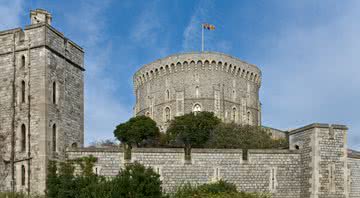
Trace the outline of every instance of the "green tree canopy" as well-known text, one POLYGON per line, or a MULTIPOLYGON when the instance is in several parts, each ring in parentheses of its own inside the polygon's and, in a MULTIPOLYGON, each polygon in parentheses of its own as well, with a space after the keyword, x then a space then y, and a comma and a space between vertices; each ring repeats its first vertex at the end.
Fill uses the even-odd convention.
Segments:
POLYGON ((114 134, 117 139, 123 143, 125 143, 130 146, 135 145, 139 146, 140 143, 145 140, 152 138, 158 137, 159 135, 159 130, 155 122, 151 118, 144 116, 138 116, 132 118, 128 121, 117 126, 114 132, 114 134))
POLYGON ((177 117, 171 121, 167 133, 171 142, 181 143, 187 147, 203 147, 208 140, 211 132, 221 121, 210 112, 200 112, 196 114, 192 113, 177 117))
POLYGON ((206 146, 210 148, 230 148, 253 149, 262 149, 277 148, 286 147, 286 141, 281 139, 279 140, 273 140, 268 132, 264 129, 258 126, 243 125, 239 125, 232 123, 221 123, 211 132, 209 140, 206 146))

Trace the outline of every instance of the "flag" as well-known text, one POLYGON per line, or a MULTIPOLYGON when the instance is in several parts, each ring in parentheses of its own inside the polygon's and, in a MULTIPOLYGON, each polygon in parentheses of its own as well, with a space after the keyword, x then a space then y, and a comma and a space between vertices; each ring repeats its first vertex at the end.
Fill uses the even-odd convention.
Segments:
POLYGON ((215 30, 215 26, 211 24, 202 24, 203 28, 209 30, 215 30))

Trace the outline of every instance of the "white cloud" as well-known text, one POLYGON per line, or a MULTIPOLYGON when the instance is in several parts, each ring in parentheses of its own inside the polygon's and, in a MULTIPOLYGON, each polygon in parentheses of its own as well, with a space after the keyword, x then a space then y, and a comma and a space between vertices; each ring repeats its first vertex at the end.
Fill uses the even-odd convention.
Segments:
POLYGON ((209 21, 210 19, 209 14, 213 6, 213 1, 200 1, 191 17, 189 22, 183 33, 183 50, 190 51, 200 50, 201 46, 201 24, 204 23, 210 23, 209 21))
POLYGON ((120 102, 116 96, 118 91, 115 79, 106 71, 110 67, 114 67, 110 63, 112 50, 111 39, 109 39, 106 31, 106 11, 111 6, 112 0, 104 1, 81 1, 80 5, 75 12, 66 16, 67 29, 71 32, 73 32, 74 40, 84 46, 85 52, 85 139, 85 143, 89 143, 102 139, 109 139, 113 138, 113 131, 115 126, 126 119, 132 114, 131 109, 120 102))
POLYGON ((359 10, 360 6, 359 2, 354 2, 349 7, 337 16, 330 20, 317 25, 297 27, 281 31, 275 41, 276 45, 268 46, 269 50, 269 59, 263 62, 263 71, 264 77, 262 90, 264 98, 264 114, 265 122, 274 124, 280 127, 287 127, 304 125, 310 122, 325 122, 345 124, 349 126, 349 146, 360 149, 360 127, 359 123, 360 115, 360 106, 357 101, 360 97, 360 79, 358 76, 360 73, 360 61, 359 57, 360 45, 360 41, 357 36, 360 35, 360 26, 357 20, 360 16, 359 10), (285 119, 289 123, 284 123, 285 119))
MULTIPOLYGON (((219 28, 218 25, 220 26, 220 13, 217 12, 215 8, 215 2, 211 0, 202 0, 197 4, 195 9, 183 33, 182 47, 184 51, 201 51, 201 46, 202 28, 201 24, 208 23, 215 25, 216 28, 219 28)), ((205 43, 204 50, 207 51, 216 51, 225 52, 229 51, 232 47, 231 42, 223 40, 216 38, 217 30, 211 31, 204 30, 204 45, 205 43)))
POLYGON ((0 30, 12 29, 20 26, 21 13, 23 12, 23 1, 21 0, 10 0, 12 1, 6 0, 0 0, 0 30))
POLYGON ((153 45, 158 42, 161 38, 160 34, 163 32, 163 28, 161 24, 159 15, 157 12, 156 8, 157 2, 153 2, 144 8, 137 18, 130 32, 131 34, 130 38, 136 42, 140 43, 143 45, 153 45))

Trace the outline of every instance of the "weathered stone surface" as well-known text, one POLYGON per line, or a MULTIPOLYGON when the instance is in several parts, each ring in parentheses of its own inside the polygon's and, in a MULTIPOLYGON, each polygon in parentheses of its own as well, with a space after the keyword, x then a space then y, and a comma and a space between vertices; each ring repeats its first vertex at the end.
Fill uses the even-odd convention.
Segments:
MULTIPOLYGON (((82 49, 69 40, 48 24, 40 21, 39 23, 34 23, 22 29, 18 28, 11 31, 0 32, 0 132, 6 139, 1 144, 6 146, 1 151, 1 155, 0 172, 0 191, 12 190, 12 182, 16 191, 44 192, 45 186, 47 161, 51 159, 60 160, 65 159, 65 149, 72 145, 83 146, 83 140, 83 53, 82 49), (22 169, 25 168, 25 183, 21 182, 22 169), (54 124, 56 128, 55 142, 53 136, 53 128, 54 124), (22 147, 24 138, 25 140, 25 148, 22 147), (53 150, 55 143, 56 151, 53 150), (55 82, 55 90, 53 87, 55 82)), ((39 11, 39 16, 44 11, 39 11)))
POLYGON ((219 53, 211 52, 192 52, 194 53, 175 54, 146 65, 136 72, 134 76, 134 87, 136 95, 135 115, 148 115, 156 121, 163 131, 166 129, 168 120, 174 117, 195 111, 196 105, 199 105, 202 111, 209 111, 214 112, 216 116, 227 122, 232 122, 255 125, 260 125, 261 121, 261 113, 259 97, 259 92, 261 81, 261 71, 254 65, 249 64, 231 56, 219 53))

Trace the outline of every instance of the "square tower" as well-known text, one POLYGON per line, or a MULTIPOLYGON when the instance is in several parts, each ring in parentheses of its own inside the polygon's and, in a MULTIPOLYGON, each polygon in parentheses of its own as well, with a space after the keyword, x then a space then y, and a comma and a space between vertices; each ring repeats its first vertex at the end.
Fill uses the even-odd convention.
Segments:
POLYGON ((0 137, 0 191, 21 191, 29 193, 36 192, 41 193, 45 191, 47 166, 49 160, 65 160, 65 150, 69 147, 83 147, 84 131, 84 85, 83 81, 84 63, 84 50, 50 25, 52 17, 50 13, 41 9, 31 11, 31 24, 23 29, 19 28, 10 30, 0 31, 0 137))

